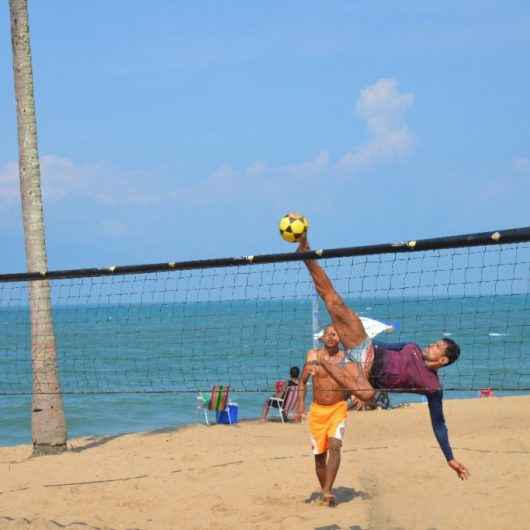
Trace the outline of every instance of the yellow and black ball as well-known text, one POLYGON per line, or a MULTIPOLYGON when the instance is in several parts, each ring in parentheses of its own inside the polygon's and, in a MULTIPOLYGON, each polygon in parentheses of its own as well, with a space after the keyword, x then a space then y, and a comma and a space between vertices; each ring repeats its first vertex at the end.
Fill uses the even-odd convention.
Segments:
POLYGON ((280 219, 279 226, 280 236, 286 241, 293 243, 298 242, 303 235, 307 232, 309 225, 307 218, 300 214, 291 212, 285 215, 280 219))

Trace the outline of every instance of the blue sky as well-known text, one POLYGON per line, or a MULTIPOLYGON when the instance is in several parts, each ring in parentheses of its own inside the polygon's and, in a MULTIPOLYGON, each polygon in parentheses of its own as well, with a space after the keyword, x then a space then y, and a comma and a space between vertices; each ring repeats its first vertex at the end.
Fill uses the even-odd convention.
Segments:
MULTIPOLYGON (((277 234, 277 220, 288 210, 299 210, 309 218, 312 244, 326 248, 392 241, 529 225, 530 167, 530 4, 526 1, 409 1, 243 2, 101 1, 82 2, 29 0, 49 266, 53 269, 144 263, 291 251, 277 234)), ((18 185, 16 120, 10 48, 8 2, 0 6, 0 148, 0 273, 25 271, 18 185)))

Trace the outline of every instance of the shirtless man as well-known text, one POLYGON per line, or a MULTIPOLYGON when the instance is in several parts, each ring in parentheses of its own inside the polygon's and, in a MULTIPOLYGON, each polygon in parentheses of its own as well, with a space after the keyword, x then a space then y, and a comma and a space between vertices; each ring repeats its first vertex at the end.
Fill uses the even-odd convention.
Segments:
MULTIPOLYGON (((342 441, 347 413, 347 405, 346 400, 352 391, 344 391, 340 384, 319 364, 319 359, 324 360, 333 365, 338 365, 344 363, 344 352, 339 350, 340 339, 334 325, 327 326, 322 337, 324 348, 309 350, 300 383, 300 397, 298 401, 298 420, 305 416, 305 402, 307 383, 310 377, 313 377, 313 400, 308 417, 309 428, 311 436, 312 448, 315 459, 316 474, 322 490, 322 504, 332 507, 336 506, 336 500, 331 490, 340 465, 342 441)), ((362 388, 362 381, 356 364, 348 363, 343 370, 348 370, 348 376, 356 383, 357 387, 362 388)), ((371 397, 366 391, 362 397, 366 399, 371 397)))

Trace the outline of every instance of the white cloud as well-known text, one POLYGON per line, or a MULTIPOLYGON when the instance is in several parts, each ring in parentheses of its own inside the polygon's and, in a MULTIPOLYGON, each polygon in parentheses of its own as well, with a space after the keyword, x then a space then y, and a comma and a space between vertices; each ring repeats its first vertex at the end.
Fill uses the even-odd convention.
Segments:
POLYGON ((296 177, 304 177, 318 176, 329 167, 329 153, 326 151, 320 151, 314 159, 300 163, 290 164, 285 167, 284 171, 290 175, 296 177))
MULTIPOLYGON (((355 107, 357 116, 364 122, 369 134, 369 142, 356 146, 333 161, 328 151, 323 149, 307 160, 271 166, 259 159, 240 170, 228 163, 220 164, 206 179, 190 184, 178 184, 170 189, 153 186, 154 179, 152 175, 129 171, 118 173, 105 166, 85 166, 76 164, 67 158, 55 155, 46 155, 41 158, 42 186, 45 200, 56 201, 74 197, 91 200, 110 206, 133 204, 160 204, 169 200, 193 206, 237 201, 243 198, 248 201, 267 200, 271 206, 282 204, 286 200, 311 196, 316 198, 322 192, 329 193, 331 179, 347 181, 360 171, 373 168, 380 164, 400 158, 410 153, 414 145, 414 137, 407 125, 405 118, 414 101, 414 94, 400 92, 397 81, 393 79, 381 79, 360 91, 355 107)), ((9 162, 0 171, 0 200, 14 200, 19 196, 17 163, 9 162)))
POLYGON ((400 93, 395 79, 382 79, 362 90, 356 105, 356 112, 359 117, 364 120, 372 136, 369 142, 355 148, 341 157, 337 164, 338 169, 344 171, 373 166, 388 159, 397 158, 407 155, 412 149, 414 145, 414 136, 405 122, 405 113, 412 105, 414 101, 414 95, 410 93, 400 93))
POLYGON ((322 150, 309 160, 275 166, 271 166, 260 160, 254 162, 241 171, 227 164, 222 165, 212 172, 206 181, 191 188, 182 189, 175 193, 173 197, 186 197, 194 203, 199 202, 203 204, 213 200, 219 200, 220 196, 230 197, 243 196, 247 198, 266 198, 277 203, 279 195, 286 194, 298 196, 308 189, 314 194, 325 187, 329 190, 330 179, 348 180, 361 170, 373 168, 380 164, 404 157, 411 152, 414 146, 414 136, 406 124, 405 118, 414 101, 414 94, 400 92, 396 81, 392 79, 382 79, 362 90, 356 104, 356 115, 364 121, 370 135, 370 141, 355 148, 332 161, 328 151, 322 150), (218 195, 213 199, 212 191, 218 195))
MULTIPOLYGON (((42 193, 46 199, 59 200, 80 189, 86 181, 89 176, 89 171, 83 167, 77 166, 69 159, 55 155, 45 155, 40 158, 41 180, 42 193)), ((20 195, 19 186, 19 171, 17 162, 8 162, 0 171, 0 197, 9 200, 18 199, 20 195)))
MULTIPOLYGON (((48 154, 40 157, 41 177, 41 185, 44 201, 49 202, 54 202, 73 197, 80 197, 109 205, 115 205, 127 203, 142 204, 150 204, 159 202, 163 199, 162 190, 159 194, 149 191, 152 180, 149 176, 131 171, 118 173, 102 165, 85 166, 76 164, 70 159, 54 154, 48 154)), ((19 200, 20 196, 18 162, 9 162, 0 169, 0 201, 10 202, 19 200)))
POLYGON ((41 165, 41 181, 42 191, 45 199, 58 200, 62 199, 83 186, 85 178, 89 177, 88 169, 77 166, 69 159, 55 155, 45 155, 40 159, 41 165))
POLYGON ((406 113, 414 103, 414 94, 400 92, 396 79, 381 79, 361 91, 356 104, 356 115, 365 122, 370 135, 369 141, 354 148, 333 161, 327 150, 321 150, 315 157, 305 161, 275 166, 270 166, 261 161, 256 161, 242 171, 237 171, 233 167, 224 165, 215 170, 207 181, 211 184, 213 180, 217 182, 215 188, 219 187, 219 179, 233 190, 242 189, 248 192, 252 185, 252 178, 259 178, 260 193, 265 193, 268 187, 271 191, 276 191, 287 184, 301 191, 300 186, 308 186, 326 178, 337 177, 350 177, 357 171, 374 167, 379 164, 403 157, 410 153, 414 146, 414 136, 405 122, 406 113))
MULTIPOLYGON (((46 155, 40 158, 41 178, 41 187, 43 195, 45 199, 57 200, 62 199, 79 188, 85 176, 83 168, 78 167, 71 161, 62 157, 54 155, 46 155)), ((18 200, 20 196, 19 183, 19 171, 17 162, 8 162, 0 171, 0 198, 9 201, 18 200)))
POLYGON ((270 197, 278 194, 279 190, 292 195, 301 193, 306 188, 325 176, 330 170, 329 153, 321 150, 315 157, 309 160, 297 163, 289 163, 277 166, 269 166, 259 161, 254 162, 242 171, 238 171, 229 166, 223 165, 215 170, 201 187, 201 191, 209 196, 212 190, 227 192, 231 196, 240 195, 249 196, 270 197))

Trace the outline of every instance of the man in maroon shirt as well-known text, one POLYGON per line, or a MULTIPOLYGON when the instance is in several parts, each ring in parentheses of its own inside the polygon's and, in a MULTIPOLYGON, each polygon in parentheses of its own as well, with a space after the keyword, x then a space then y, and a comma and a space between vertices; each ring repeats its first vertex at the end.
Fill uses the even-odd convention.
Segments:
MULTIPOLYGON (((346 356, 349 361, 343 366, 332 363, 323 355, 319 355, 318 362, 342 388, 350 390, 357 397, 365 401, 372 399, 374 395, 374 388, 403 392, 419 393, 427 397, 433 431, 448 464, 463 481, 469 477, 469 472, 465 466, 454 458, 449 442, 447 429, 443 412, 443 392, 436 370, 457 360, 461 349, 453 340, 445 338, 431 344, 422 350, 416 343, 386 344, 370 341, 357 314, 347 307, 322 268, 315 260, 305 260, 304 262, 310 273, 317 291, 324 302, 343 345, 348 351, 346 356)), ((300 243, 297 252, 305 252, 311 250, 305 237, 300 243)))

